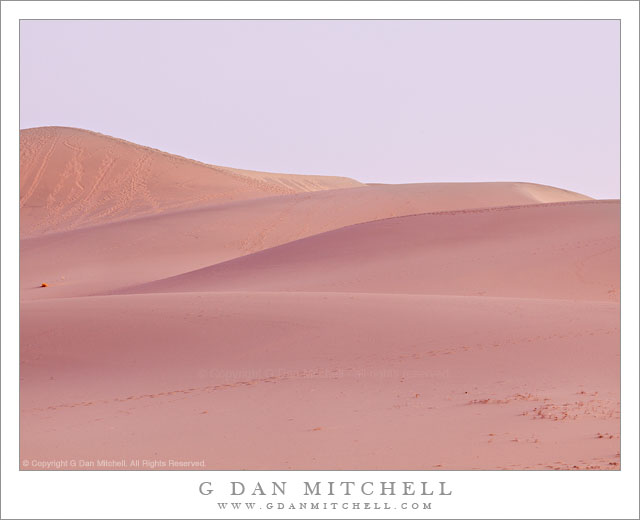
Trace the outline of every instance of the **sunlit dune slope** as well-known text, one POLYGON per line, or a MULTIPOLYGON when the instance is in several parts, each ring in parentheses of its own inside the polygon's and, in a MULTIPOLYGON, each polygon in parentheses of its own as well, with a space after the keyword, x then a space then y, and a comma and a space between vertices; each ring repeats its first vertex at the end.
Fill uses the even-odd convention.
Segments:
POLYGON ((211 203, 317 190, 361 186, 359 182, 348 178, 260 173, 209 165, 89 131, 64 127, 42 127, 20 131, 20 181, 21 237, 105 223, 143 215, 155 214, 172 209, 195 207, 211 203))

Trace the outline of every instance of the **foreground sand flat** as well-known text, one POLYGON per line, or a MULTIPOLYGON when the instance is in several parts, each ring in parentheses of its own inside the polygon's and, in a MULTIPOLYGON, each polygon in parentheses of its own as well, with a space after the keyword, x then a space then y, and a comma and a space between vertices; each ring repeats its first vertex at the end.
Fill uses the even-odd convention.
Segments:
POLYGON ((606 302, 414 295, 319 293, 180 293, 78 298, 32 302, 23 305, 22 405, 22 457, 141 458, 169 458, 204 459, 210 469, 305 469, 564 468, 617 468, 619 444, 619 395, 618 304, 606 302))
POLYGON ((61 128, 23 130, 21 165, 21 459, 161 459, 202 460, 208 469, 618 469, 620 461, 619 201, 599 201, 557 188, 521 183, 366 185, 346 178, 255 173, 205 165, 90 132, 61 128))

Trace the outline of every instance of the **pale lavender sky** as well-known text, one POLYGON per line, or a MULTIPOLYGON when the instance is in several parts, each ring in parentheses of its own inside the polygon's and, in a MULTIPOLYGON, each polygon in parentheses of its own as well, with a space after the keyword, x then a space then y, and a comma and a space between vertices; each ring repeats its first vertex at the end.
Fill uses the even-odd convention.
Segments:
POLYGON ((209 163, 266 171, 344 175, 366 182, 402 183, 411 182, 526 181, 559 186, 599 198, 619 198, 619 25, 617 21, 21 21, 21 128, 52 125, 86 128, 209 163))

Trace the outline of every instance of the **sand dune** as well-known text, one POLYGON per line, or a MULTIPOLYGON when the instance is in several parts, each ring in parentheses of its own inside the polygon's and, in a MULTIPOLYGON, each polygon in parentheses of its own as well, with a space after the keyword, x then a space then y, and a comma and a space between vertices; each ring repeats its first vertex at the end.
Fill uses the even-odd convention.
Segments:
POLYGON ((227 262, 162 280, 136 286, 123 291, 128 293, 211 291, 308 291, 510 296, 618 301, 619 295, 619 203, 615 201, 590 201, 426 214, 382 220, 343 228, 286 244, 227 262))
POLYGON ((180 211, 168 211, 152 216, 130 219, 22 240, 21 286, 23 299, 44 298, 92 294, 180 274, 327 231, 358 223, 398 216, 429 212, 539 203, 541 195, 580 201, 584 196, 550 187, 517 183, 426 183, 422 184, 365 186, 347 190, 338 189, 260 198, 206 206, 180 211), (43 281, 51 285, 46 292, 38 289, 43 281), (538 191, 536 196, 529 194, 533 189, 538 191))
POLYGON ((44 127, 22 130, 20 136, 20 185, 21 237, 116 221, 143 215, 154 214, 173 209, 196 207, 211 203, 317 190, 361 186, 356 180, 338 177, 304 176, 261 173, 208 165, 104 135, 79 129, 62 127, 44 127))
POLYGON ((348 178, 260 173, 207 165, 88 131, 50 126, 21 132, 21 217, 20 458, 28 460, 84 459, 95 464, 75 469, 112 469, 96 463, 105 459, 203 460, 207 469, 620 469, 619 274, 620 236, 619 201, 597 201, 562 189, 526 183, 448 183, 368 186, 348 178))
POLYGON ((208 469, 572 469, 615 469, 619 467, 618 304, 606 302, 408 295, 280 293, 189 293, 76 298, 23 303, 22 320, 22 427, 21 458, 131 458, 204 460, 208 469))

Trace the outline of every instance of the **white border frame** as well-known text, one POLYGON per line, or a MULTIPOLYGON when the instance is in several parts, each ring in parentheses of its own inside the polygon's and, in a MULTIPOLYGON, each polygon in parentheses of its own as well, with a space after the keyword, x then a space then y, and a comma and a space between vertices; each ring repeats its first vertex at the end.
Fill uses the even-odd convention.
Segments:
MULTIPOLYGON (((638 147, 639 137, 638 106, 638 1, 410 2, 284 2, 82 2, 6 2, 2 2, 1 50, 2 54, 1 128, 2 304, 2 458, 2 518, 141 518, 330 518, 575 518, 638 518, 638 232, 638 147), (18 255, 19 129, 19 18, 55 19, 60 18, 146 18, 169 19, 179 18, 270 19, 304 18, 375 19, 419 18, 513 18, 620 19, 622 55, 621 121, 622 253, 622 470, 609 472, 484 471, 432 472, 177 472, 18 472, 18 370, 18 255), (305 511, 293 510, 218 511, 216 503, 229 499, 219 492, 206 498, 197 492, 201 481, 212 481, 214 489, 228 491, 228 482, 233 481, 289 481, 288 488, 297 490, 303 480, 446 481, 454 494, 449 497, 431 497, 432 511, 335 510, 305 511)), ((384 502, 384 497, 374 496, 369 501, 384 502)), ((289 492, 286 501, 300 498, 289 492)))

